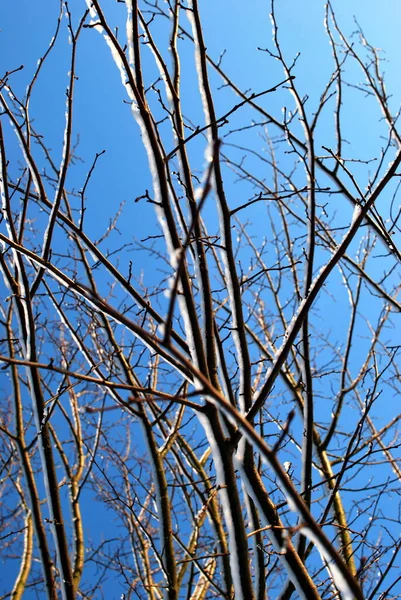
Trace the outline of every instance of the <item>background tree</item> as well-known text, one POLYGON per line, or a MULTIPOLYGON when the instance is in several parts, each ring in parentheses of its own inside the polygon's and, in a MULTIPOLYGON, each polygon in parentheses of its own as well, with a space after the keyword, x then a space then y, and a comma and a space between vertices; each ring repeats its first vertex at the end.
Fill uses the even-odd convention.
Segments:
MULTIPOLYGON (((376 599, 400 597, 400 445, 398 436, 400 271, 399 190, 401 139, 398 129, 398 100, 386 92, 380 51, 370 43, 357 21, 346 35, 330 1, 325 7, 302 6, 303 18, 319 48, 313 72, 292 49, 295 42, 280 25, 289 21, 285 3, 270 3, 272 37, 267 36, 268 14, 254 5, 257 87, 241 89, 229 67, 219 37, 229 31, 240 54, 248 55, 246 20, 239 5, 125 0, 117 4, 92 0, 61 4, 53 22, 54 35, 31 74, 10 54, 1 80, 0 181, 2 204, 0 268, 2 275, 0 355, 2 374, 0 541, 4 573, 0 598, 164 598, 173 599, 240 598, 376 599), (60 130, 59 114, 67 70, 65 122, 60 130), (314 18, 324 18, 323 39, 314 18)), ((17 27, 33 28, 26 15, 13 22, 18 41, 17 27)))

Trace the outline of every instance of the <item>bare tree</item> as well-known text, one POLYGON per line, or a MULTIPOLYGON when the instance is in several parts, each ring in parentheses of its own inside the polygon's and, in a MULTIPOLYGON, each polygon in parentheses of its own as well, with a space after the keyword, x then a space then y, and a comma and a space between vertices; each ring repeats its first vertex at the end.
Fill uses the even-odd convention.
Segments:
MULTIPOLYGON (((0 352, 2 372, 0 548, 6 571, 0 598, 59 598, 242 599, 291 598, 356 600, 401 597, 400 540, 399 340, 400 215, 399 196, 401 141, 393 99, 385 89, 380 52, 366 38, 358 22, 348 38, 328 1, 324 24, 333 67, 323 88, 303 89, 298 59, 288 53, 275 2, 271 2, 272 40, 256 52, 274 67, 257 89, 243 91, 208 48, 207 27, 198 1, 125 0, 114 7, 100 0, 87 0, 87 5, 61 3, 54 34, 23 94, 16 92, 26 71, 11 64, 1 78, 0 148, 2 215, 0 234, 2 285, 0 352), (84 122, 79 120, 81 80, 91 76, 85 61, 85 47, 102 53, 99 62, 121 103, 118 159, 101 146, 84 162, 76 134, 85 135, 84 122), (35 124, 35 99, 68 46, 69 69, 64 130, 56 148, 35 124), (363 134, 352 124, 356 100, 366 108, 366 120, 373 124, 368 157, 355 141, 363 134), (131 199, 125 206, 111 175, 114 161, 123 161, 131 199), (122 77, 119 88, 111 67, 122 77)), ((115 122, 110 106, 107 123, 97 123, 111 139, 115 122)), ((102 103, 101 88, 94 90, 89 102, 102 103)))

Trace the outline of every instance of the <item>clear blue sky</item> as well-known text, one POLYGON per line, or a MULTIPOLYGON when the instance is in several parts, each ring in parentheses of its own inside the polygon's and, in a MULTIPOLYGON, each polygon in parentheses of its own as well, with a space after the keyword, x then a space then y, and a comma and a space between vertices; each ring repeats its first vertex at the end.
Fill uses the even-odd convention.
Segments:
MULTIPOLYGON (((86 221, 87 232, 95 239, 103 234, 119 205, 125 201, 124 217, 118 223, 118 229, 104 247, 140 241, 145 235, 157 235, 159 231, 152 205, 133 201, 152 186, 146 156, 129 106, 123 102, 127 97, 107 46, 97 32, 85 28, 80 39, 77 64, 76 100, 74 112, 74 140, 79 142, 76 153, 80 158, 71 170, 67 187, 80 190, 95 154, 106 150, 88 187, 86 221)), ((200 2, 204 22, 204 31, 209 54, 216 60, 224 50, 223 67, 239 87, 257 92, 271 87, 284 78, 279 64, 258 48, 272 48, 268 2, 259 0, 246 1, 204 0, 200 2)), ((332 69, 331 52, 323 25, 325 3, 314 0, 293 1, 277 0, 277 16, 283 51, 289 62, 300 52, 294 72, 300 95, 308 94, 307 112, 312 115, 332 69)), ((11 77, 10 82, 17 95, 23 95, 29 81, 54 32, 58 13, 58 3, 53 1, 4 0, 0 5, 0 75, 23 64, 25 68, 11 77)), ((401 100, 400 44, 401 4, 395 0, 338 0, 332 3, 344 33, 350 35, 355 29, 354 14, 371 44, 384 50, 387 90, 392 96, 392 108, 397 111, 401 100)), ((60 162, 65 110, 65 90, 68 84, 70 48, 65 16, 63 17, 58 42, 40 75, 31 104, 31 112, 36 130, 43 135, 56 163, 60 162)), ((346 90, 347 105, 344 109, 344 130, 350 128, 349 155, 365 160, 377 154, 377 139, 383 128, 380 112, 360 92, 346 90)), ((186 102, 186 114, 196 125, 203 120, 192 57, 192 45, 183 41, 183 96, 186 102)), ((125 252, 119 267, 128 271, 128 262, 133 259, 135 275, 149 285, 168 273, 167 265, 156 264, 151 257, 136 259, 138 255, 125 252)), ((330 295, 319 307, 330 311, 334 325, 341 331, 341 310, 348 300, 336 273, 331 281, 330 295)), ((260 103, 280 119, 283 107, 293 110, 292 99, 286 91, 263 97, 260 103)), ((320 144, 334 144, 332 110, 328 109, 316 138, 320 144)), ((248 190, 236 183, 233 175, 227 184, 230 202, 241 204, 249 198, 248 190)), ((201 179, 205 166, 203 141, 198 140, 188 147, 201 179)), ((238 99, 225 88, 216 94, 217 115, 224 114, 238 99)), ((107 0, 103 5, 123 34, 124 5, 107 0)), ((256 115, 244 107, 230 121, 222 133, 231 128, 247 126, 256 115)), ((144 69, 146 84, 151 84, 155 77, 152 55, 144 48, 144 69)), ((266 235, 256 206, 248 215, 255 224, 254 235, 261 239, 266 235)), ((260 143, 251 130, 242 136, 230 136, 230 141, 256 146, 260 143)), ((70 8, 75 24, 85 9, 84 0, 72 0, 70 8)), ((216 226, 213 207, 205 205, 205 218, 211 231, 216 226)), ((104 588, 105 599, 117 600, 122 592, 113 586, 104 588)), ((367 184, 368 168, 360 165, 356 171, 362 187, 367 184)), ((349 206, 339 206, 336 217, 340 221, 349 217, 349 206)), ((379 279, 383 267, 373 264, 370 271, 379 279)), ((86 517, 96 519, 90 505, 85 505, 86 517)), ((7 575, 0 583, 0 594, 8 587, 7 575)), ((219 78, 211 72, 212 85, 218 86, 219 78)), ((106 526, 99 536, 109 534, 106 526)), ((350 78, 357 71, 350 66, 350 78)), ((0 370, 0 379, 6 375, 0 370)))

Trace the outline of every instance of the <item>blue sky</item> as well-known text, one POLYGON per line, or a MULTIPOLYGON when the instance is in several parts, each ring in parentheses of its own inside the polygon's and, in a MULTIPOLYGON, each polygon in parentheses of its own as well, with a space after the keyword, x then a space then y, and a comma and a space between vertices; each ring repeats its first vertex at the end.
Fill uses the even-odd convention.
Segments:
MULTIPOLYGON (((86 230, 95 240, 102 236, 119 206, 125 203, 123 217, 117 222, 117 228, 102 246, 104 250, 128 244, 119 261, 120 270, 128 272, 129 260, 133 261, 135 278, 148 286, 171 274, 168 265, 154 260, 151 253, 131 252, 133 244, 160 232, 151 204, 136 199, 152 187, 147 158, 118 73, 104 40, 93 30, 85 28, 79 41, 73 139, 77 142, 76 159, 69 173, 68 188, 78 191, 82 187, 95 155, 104 150, 87 190, 86 230)), ((256 0, 246 4, 238 0, 202 0, 201 8, 208 51, 215 60, 226 50, 221 64, 239 87, 257 92, 270 88, 284 78, 280 65, 257 47, 273 50, 269 14, 269 3, 256 0)), ((323 25, 325 3, 308 0, 297 2, 275 0, 282 49, 289 62, 300 52, 294 73, 300 94, 309 96, 307 111, 312 116, 332 69, 331 52, 323 25)), ((58 14, 58 3, 17 0, 0 4, 0 75, 23 64, 25 68, 11 77, 10 82, 16 94, 22 96, 30 79, 54 32, 58 14)), ((393 97, 390 103, 395 112, 398 108, 401 91, 399 69, 401 6, 397 1, 355 1, 339 0, 333 4, 343 32, 349 36, 355 29, 354 14, 371 44, 384 49, 387 90, 393 97)), ((32 98, 31 112, 36 130, 42 135, 56 163, 60 162, 70 55, 66 20, 64 16, 56 46, 42 70, 32 98)), ((347 148, 348 155, 365 160, 377 155, 377 140, 384 129, 380 112, 359 90, 345 89, 344 130, 350 132, 347 148)), ((182 85, 186 116, 196 124, 203 123, 201 103, 197 92, 192 43, 182 41, 183 69, 182 85)), ((317 322, 328 310, 333 321, 334 336, 342 337, 348 324, 340 318, 348 300, 339 274, 335 273, 319 305, 317 322)), ((283 108, 293 111, 293 102, 286 90, 261 98, 260 104, 280 120, 283 108)), ((249 187, 236 181, 236 175, 227 174, 228 194, 233 205, 245 203, 250 195, 249 187)), ((188 149, 200 180, 204 174, 206 142, 200 137, 189 144, 188 149)), ((316 134, 317 144, 334 145, 332 109, 329 105, 316 134)), ((228 142, 256 148, 267 144, 254 129, 229 136, 228 142)), ((265 213, 256 204, 246 215, 254 225, 253 234, 259 240, 267 235, 265 213)), ((247 107, 242 107, 221 132, 250 125, 256 114, 247 107)), ((215 96, 218 116, 225 113, 239 99, 224 87, 215 96)), ((124 5, 108 1, 103 5, 123 36, 124 5)), ((145 79, 148 86, 156 79, 156 73, 151 53, 145 48, 143 54, 145 79)), ((342 201, 337 207, 333 199, 333 217, 339 225, 348 222, 351 216, 350 207, 342 201)), ((212 202, 206 202, 204 217, 211 232, 217 228, 216 215, 212 202)), ((355 172, 362 188, 367 184, 370 166, 356 165, 355 172)), ((355 362, 362 360, 367 328, 361 321, 360 348, 355 350, 355 362)), ((69 5, 76 24, 85 8, 84 2, 73 0, 69 5)), ((372 311, 372 323, 377 319, 379 304, 367 296, 362 308, 372 311)), ((261 177, 271 177, 266 166, 252 159, 247 159, 261 177)), ((369 268, 376 278, 380 278, 384 263, 372 261, 369 268)), ((10 158, 13 169, 17 169, 18 149, 12 141, 10 158)), ((120 592, 106 586, 103 594, 110 599, 119 598, 120 592)), ((350 62, 349 77, 360 82, 364 79, 350 62)), ((211 81, 215 89, 221 85, 219 77, 210 70, 211 81)), ((281 164, 286 167, 293 158, 283 153, 280 157, 281 164)), ((174 140, 166 134, 166 149, 174 148, 174 140)), ((62 248, 64 239, 61 234, 55 241, 56 249, 62 248)), ((86 504, 84 508, 90 519, 92 506, 86 504)), ((239 161, 244 151, 232 151, 239 161)), ((42 161, 40 148, 35 148, 35 155, 42 161)), ((166 30, 160 25, 160 36, 165 38, 166 30)), ((162 243, 156 242, 156 249, 163 251, 162 243)), ((389 340, 397 336, 389 331, 389 340)), ((166 308, 161 298, 159 308, 166 308)), ((321 359, 324 363, 325 353, 323 348, 321 359)), ((157 103, 156 94, 151 102, 157 103)), ((5 126, 8 137, 11 131, 5 126)))

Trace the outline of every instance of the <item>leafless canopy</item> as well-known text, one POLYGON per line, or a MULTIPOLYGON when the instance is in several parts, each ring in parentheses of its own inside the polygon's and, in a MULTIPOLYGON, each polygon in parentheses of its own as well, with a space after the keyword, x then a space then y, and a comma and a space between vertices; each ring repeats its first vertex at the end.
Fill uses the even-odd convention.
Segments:
POLYGON ((87 4, 61 2, 54 34, 33 75, 9 61, 0 83, 1 294, 0 547, 7 574, 0 590, 1 598, 55 598, 244 599, 289 598, 358 600, 401 597, 400 439, 398 434, 400 385, 400 202, 401 146, 396 101, 385 89, 380 52, 366 38, 358 23, 346 35, 330 1, 326 6, 324 26, 331 67, 321 88, 286 48, 286 34, 272 0, 268 46, 254 51, 267 67, 257 89, 241 90, 225 61, 207 50, 212 9, 207 1, 124 0, 114 5, 103 0, 87 0, 87 4), (69 54, 64 131, 51 130, 50 117, 54 95, 43 89, 61 76, 57 64, 69 54), (91 111, 104 111, 103 122, 90 123, 91 111), (105 146, 90 144, 96 130, 105 146), (84 95, 86 78, 98 86, 84 95))

